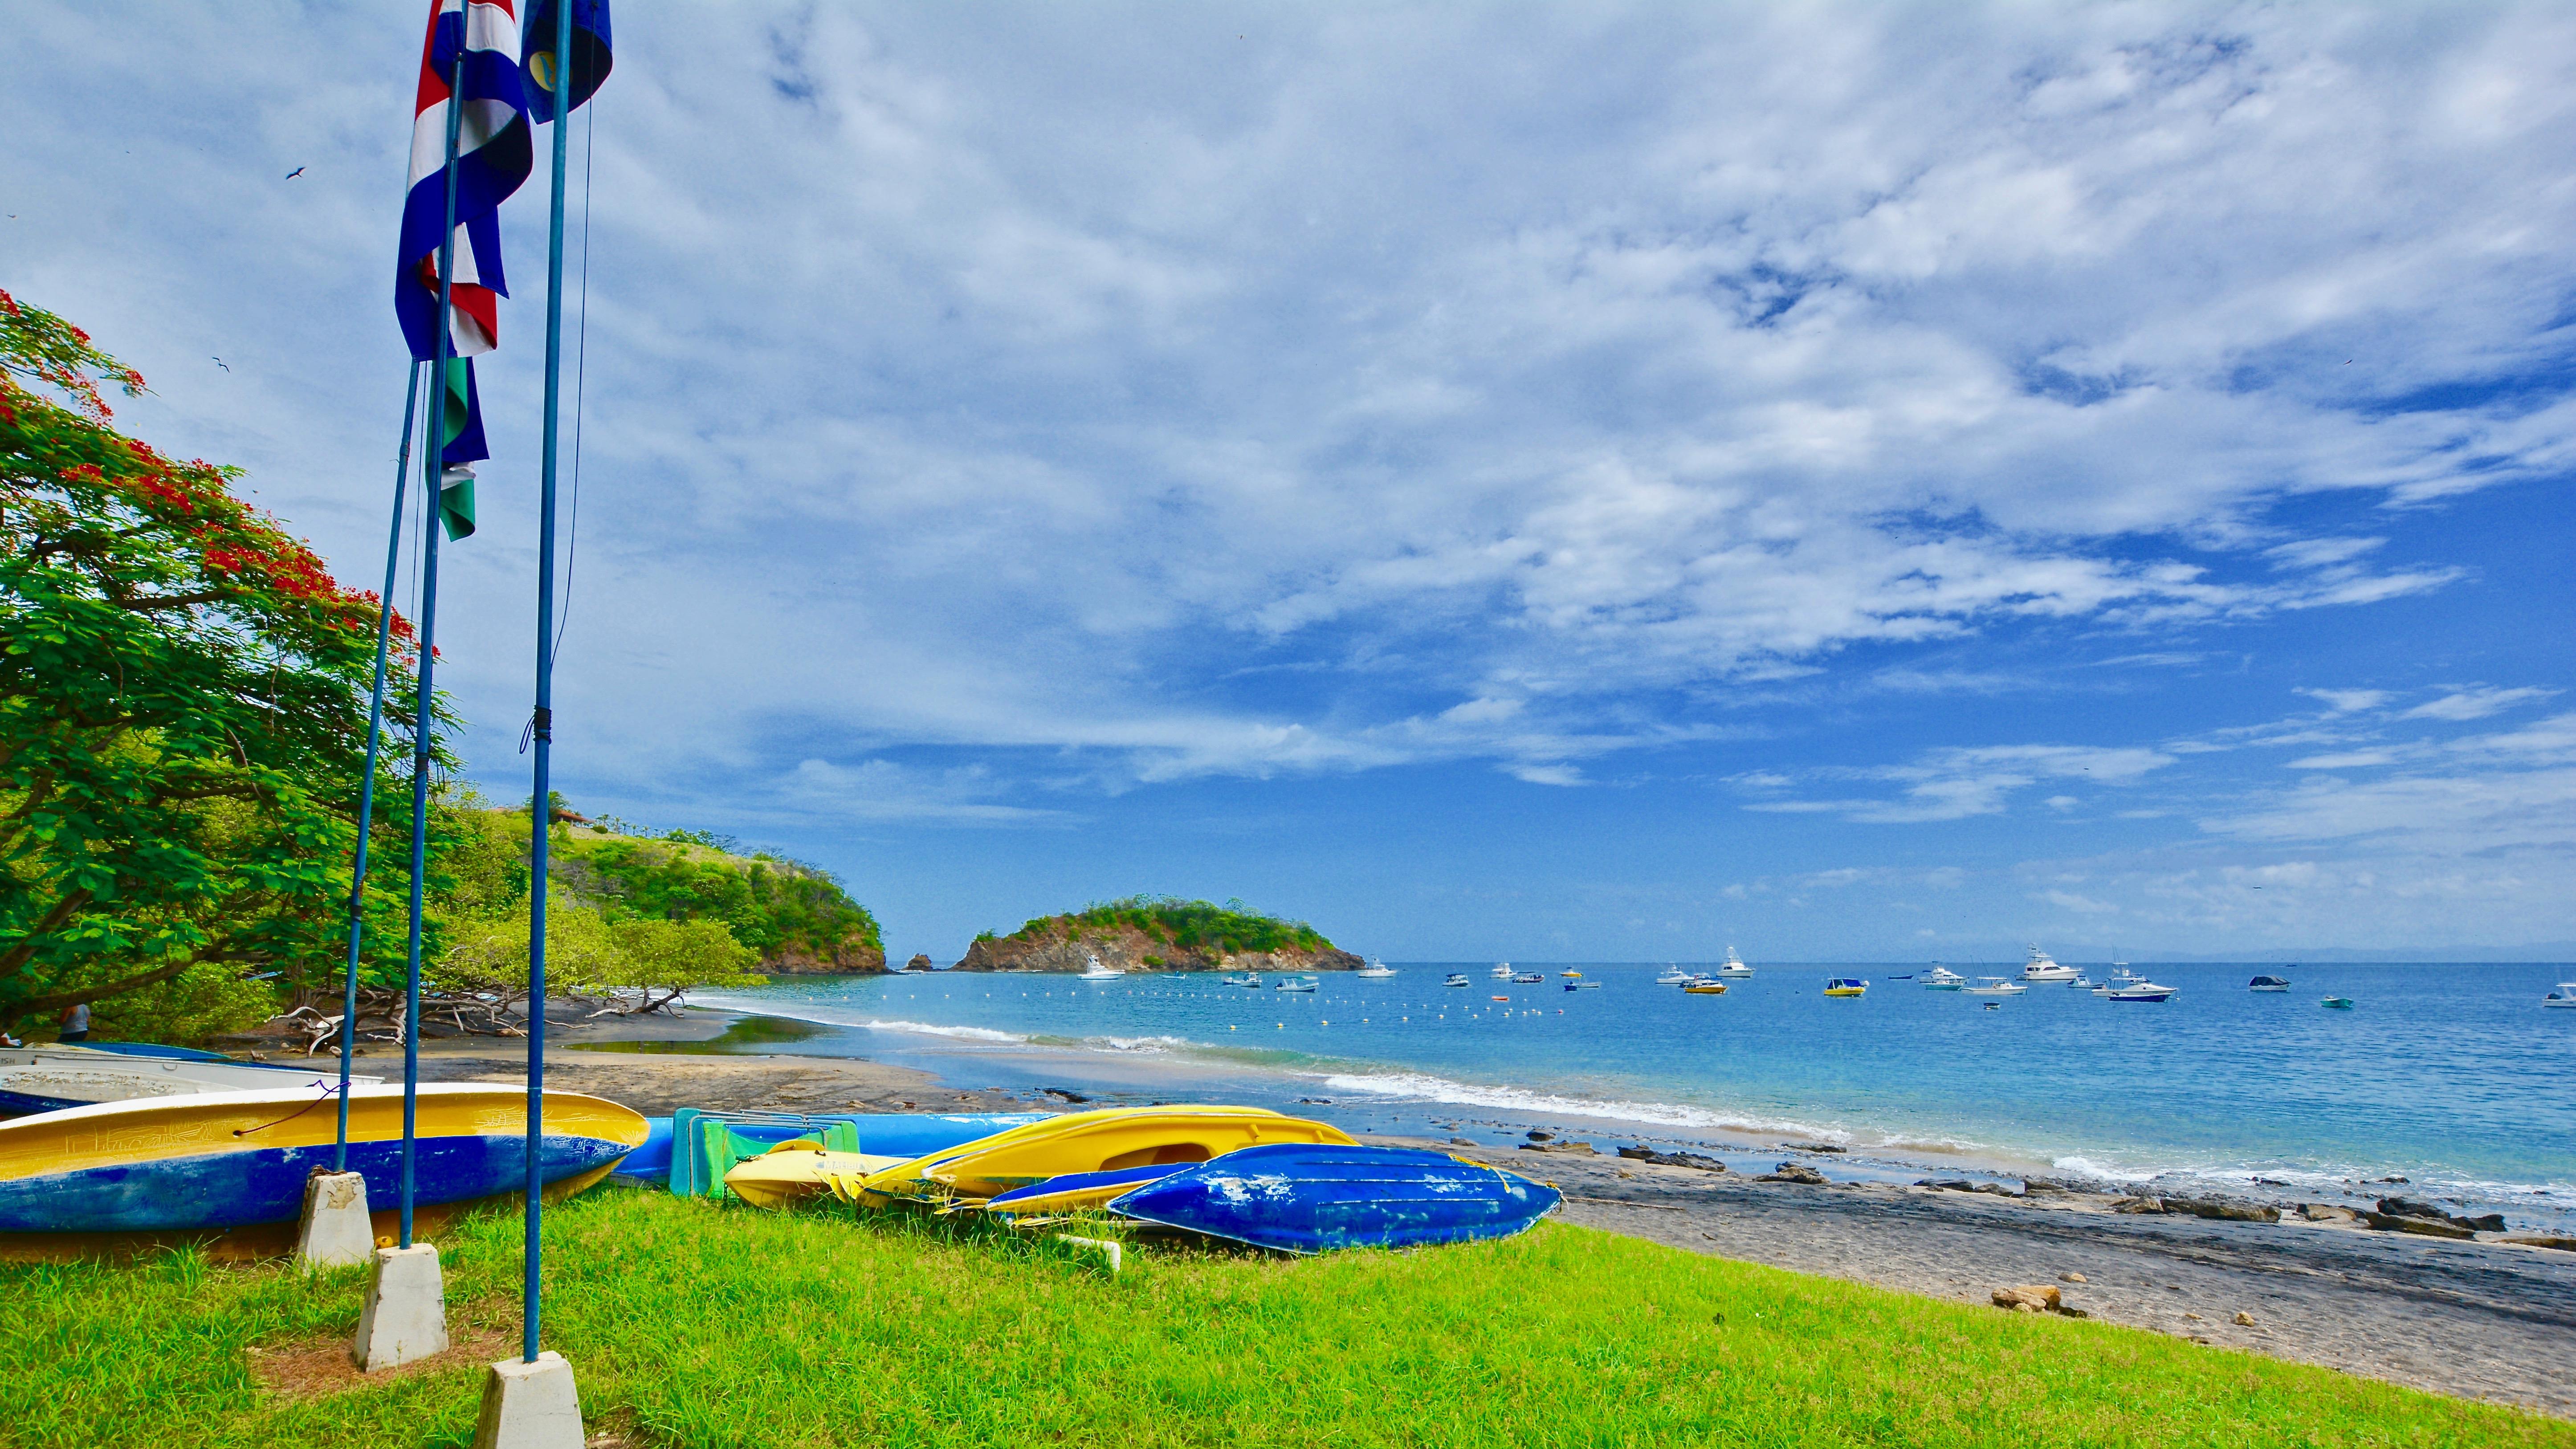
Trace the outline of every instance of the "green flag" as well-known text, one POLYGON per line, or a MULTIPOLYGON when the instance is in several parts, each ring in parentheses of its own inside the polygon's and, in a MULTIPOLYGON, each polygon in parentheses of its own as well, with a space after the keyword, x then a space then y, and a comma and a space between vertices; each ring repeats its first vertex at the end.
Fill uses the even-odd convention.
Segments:
POLYGON ((456 358, 449 361, 442 414, 440 510, 447 537, 452 541, 471 536, 476 531, 473 461, 488 458, 479 409, 479 396, 470 359, 456 358))

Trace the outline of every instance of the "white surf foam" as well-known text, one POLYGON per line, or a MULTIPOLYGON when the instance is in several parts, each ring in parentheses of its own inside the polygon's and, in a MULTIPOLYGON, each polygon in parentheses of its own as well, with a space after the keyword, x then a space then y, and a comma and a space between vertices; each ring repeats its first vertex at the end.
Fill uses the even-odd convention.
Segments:
POLYGON ((1797 1136, 1838 1144, 1848 1142, 1851 1134, 1839 1127, 1668 1103, 1576 1097, 1506 1086, 1476 1085, 1419 1073, 1324 1074, 1324 1085, 1339 1092, 1562 1116, 1582 1117, 1706 1131, 1744 1131, 1797 1136))

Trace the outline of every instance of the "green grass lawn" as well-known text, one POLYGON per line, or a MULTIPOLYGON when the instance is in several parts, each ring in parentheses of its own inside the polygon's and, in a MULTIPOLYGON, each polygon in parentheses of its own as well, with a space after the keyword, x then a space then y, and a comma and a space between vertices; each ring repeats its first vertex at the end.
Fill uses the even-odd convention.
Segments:
MULTIPOLYGON (((1693 1255, 1555 1223, 1506 1243, 1398 1254, 1351 1253, 1300 1261, 1166 1251, 1130 1253, 1125 1274, 1108 1277, 1064 1247, 816 1209, 790 1216, 606 1189, 549 1211, 547 1342, 575 1364, 588 1417, 637 1443, 688 1445, 980 1444, 1823 1445, 2576 1445, 2576 1426, 2097 1323, 2005 1314, 1693 1255)), ((262 1389, 250 1352, 347 1340, 357 1319, 363 1269, 306 1279, 287 1267, 229 1268, 174 1254, 136 1267, 0 1268, 0 1442, 15 1445, 448 1445, 471 1439, 482 1371, 470 1363, 300 1399, 262 1389)), ((454 1328, 516 1337, 518 1218, 496 1213, 453 1227, 443 1244, 454 1328)))

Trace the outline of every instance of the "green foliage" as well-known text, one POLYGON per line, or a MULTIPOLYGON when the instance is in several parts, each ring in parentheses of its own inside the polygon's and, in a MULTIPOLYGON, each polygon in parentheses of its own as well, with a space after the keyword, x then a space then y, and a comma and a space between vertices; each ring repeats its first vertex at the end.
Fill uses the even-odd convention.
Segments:
MULTIPOLYGON (((232 494, 233 470, 171 459, 115 431, 98 379, 137 395, 143 384, 61 318, 0 293, 0 888, 0 1022, 46 1013, 74 1000, 135 997, 106 1019, 131 1018, 157 1000, 188 1024, 259 1009, 261 993, 216 989, 223 977, 276 970, 290 984, 336 972, 345 944, 347 875, 364 744, 378 601, 338 586, 313 552, 232 494)), ((408 797, 388 768, 378 779, 381 869, 364 904, 379 974, 399 949, 408 797)), ((406 722, 388 717, 387 762, 408 755, 406 722)), ((398 698, 410 693, 408 653, 394 668, 398 698)))
POLYGON ((882 951, 880 927, 870 912, 850 899, 836 878, 822 869, 770 855, 739 857, 709 846, 704 832, 673 832, 658 842, 619 837, 569 836, 558 845, 559 878, 602 904, 613 918, 642 918, 676 922, 710 920, 728 925, 735 939, 765 960, 792 954, 827 960, 851 952, 882 951))
MULTIPOLYGON (((614 920, 559 888, 549 895, 547 914, 548 983, 550 991, 660 988, 675 991, 701 987, 758 985, 766 979, 755 973, 759 957, 718 920, 676 921, 641 918, 614 920)), ((460 989, 522 989, 529 981, 530 900, 523 896, 511 910, 462 922, 435 972, 440 985, 460 989)))
MULTIPOLYGON (((578 1366, 584 1417, 626 1443, 782 1449, 843 1445, 1449 1446, 2032 1446, 2576 1449, 2576 1428, 2565 1421, 2097 1322, 2016 1315, 1696 1255, 1553 1223, 1510 1241, 1404 1253, 1346 1252, 1306 1260, 1133 1248, 1117 1278, 1100 1275, 1063 1244, 831 1209, 774 1214, 644 1193, 596 1191, 546 1212, 546 1343, 578 1366)), ((0 1422, 13 1446, 185 1445, 224 1449, 335 1443, 464 1445, 473 1436, 487 1356, 282 1394, 262 1387, 261 1372, 344 1359, 366 1286, 363 1267, 310 1276, 286 1264, 229 1270, 177 1252, 137 1267, 0 1267, 0 1422)), ((517 1342, 521 1218, 498 1210, 454 1223, 439 1235, 451 1335, 517 1342)))
MULTIPOLYGON (((1208 901, 1138 895, 1104 903, 1094 902, 1075 914, 1029 920, 1012 939, 1041 939, 1067 929, 1078 936, 1083 930, 1132 928, 1184 951, 1237 954, 1295 949, 1318 951, 1332 949, 1332 944, 1309 924, 1249 911, 1239 899, 1222 908, 1208 901)), ((976 939, 991 939, 989 932, 976 939)))

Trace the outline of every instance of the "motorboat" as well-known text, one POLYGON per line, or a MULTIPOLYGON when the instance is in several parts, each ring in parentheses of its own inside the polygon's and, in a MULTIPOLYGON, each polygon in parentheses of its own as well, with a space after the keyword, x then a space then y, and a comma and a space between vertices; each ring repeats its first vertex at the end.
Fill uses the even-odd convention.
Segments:
POLYGON ((1515 973, 1515 968, 1509 962, 1498 962, 1490 970, 1488 974, 1492 979, 1508 981, 1512 979, 1515 973))
POLYGON ((1828 982, 1823 994, 1829 997, 1859 997, 1864 994, 1869 984, 1865 979, 1849 978, 1833 978, 1828 982))
POLYGON ((1583 974, 1580 970, 1574 969, 1568 969, 1559 973, 1560 977, 1580 979, 1583 974))
POLYGON ((2175 988, 2152 982, 2141 977, 2132 977, 2108 991, 2107 999, 2116 1002, 2163 1002, 2175 994, 2175 988))
POLYGON ((1686 985, 1693 979, 1691 973, 1684 972, 1676 965, 1671 965, 1655 979, 1655 984, 1671 986, 1686 985))
POLYGON ((2114 992, 2126 986, 2138 983, 2144 979, 2123 968, 2116 967, 2106 982, 2093 987, 2092 992, 2096 997, 2107 998, 2114 992))
POLYGON ((1510 978, 1513 983, 1527 985, 1544 984, 1545 979, 1542 974, 1535 972, 1520 972, 1510 978))
POLYGON ((1708 977, 1704 977, 1686 983, 1681 988, 1684 994, 1717 995, 1725 994, 1729 989, 1727 983, 1708 977))
POLYGON ((1954 991, 1961 990, 1967 984, 1967 978, 1935 964, 1931 970, 1922 974, 1919 979, 1924 989, 1954 991))
POLYGON ((1285 992, 1312 993, 1318 991, 1318 978, 1310 975, 1302 977, 1287 977, 1274 984, 1274 989, 1285 992))
POLYGON ((2002 977, 1978 977, 1975 983, 1961 988, 1963 994, 1978 996, 2004 996, 2025 993, 2028 989, 2027 984, 2002 977))
POLYGON ((1724 961, 1713 973, 1720 978, 1737 979, 1752 978, 1755 974, 1755 970, 1741 960, 1734 947, 1729 946, 1724 961))
POLYGON ((2328 1009, 2349 1010, 2354 1008, 2354 1001, 2349 998, 2329 995, 2323 998, 2321 1005, 2328 1009))
POLYGON ((2073 980, 2066 983, 2072 989, 2088 991, 2094 989, 2095 985, 2087 976, 2080 973, 2073 980))
POLYGON ((2576 1008, 2576 982, 2558 983, 2555 988, 2543 998, 2542 1005, 2546 1008, 2576 1008))
POLYGON ((2290 982, 2284 978, 2276 975, 2257 975, 2250 980, 2248 990, 2256 992, 2285 992, 2290 989, 2290 982))
POLYGON ((1444 982, 1444 986, 1452 988, 1462 988, 1472 985, 1470 978, 1463 972, 1451 972, 1444 982))
POLYGON ((2056 962, 2036 943, 2029 945, 2026 962, 2021 971, 2021 980, 2028 982, 2072 982, 2079 974, 2076 969, 2056 962))
MULTIPOLYGON (((339 1063, 276 1064, 245 1062, 206 1053, 170 1049, 174 1054, 57 1044, 0 1050, 0 1113, 39 1113, 110 1102, 303 1087, 337 1090, 339 1063)), ((374 1086, 382 1080, 374 1075, 354 1075, 352 1086, 374 1086)))
POLYGON ((1123 978, 1126 972, 1105 966, 1096 954, 1090 954, 1086 967, 1079 975, 1077 979, 1096 982, 1111 981, 1123 978))
POLYGON ((1262 988, 1263 982, 1259 973, 1249 973, 1241 975, 1227 975, 1220 983, 1225 986, 1257 990, 1262 988))
POLYGON ((1382 960, 1372 958, 1367 964, 1352 974, 1358 979, 1382 979, 1394 977, 1398 973, 1392 968, 1385 965, 1382 960))
POLYGON ((1563 990, 1570 992, 1588 989, 1600 989, 1602 984, 1594 981, 1567 981, 1563 983, 1563 990))

